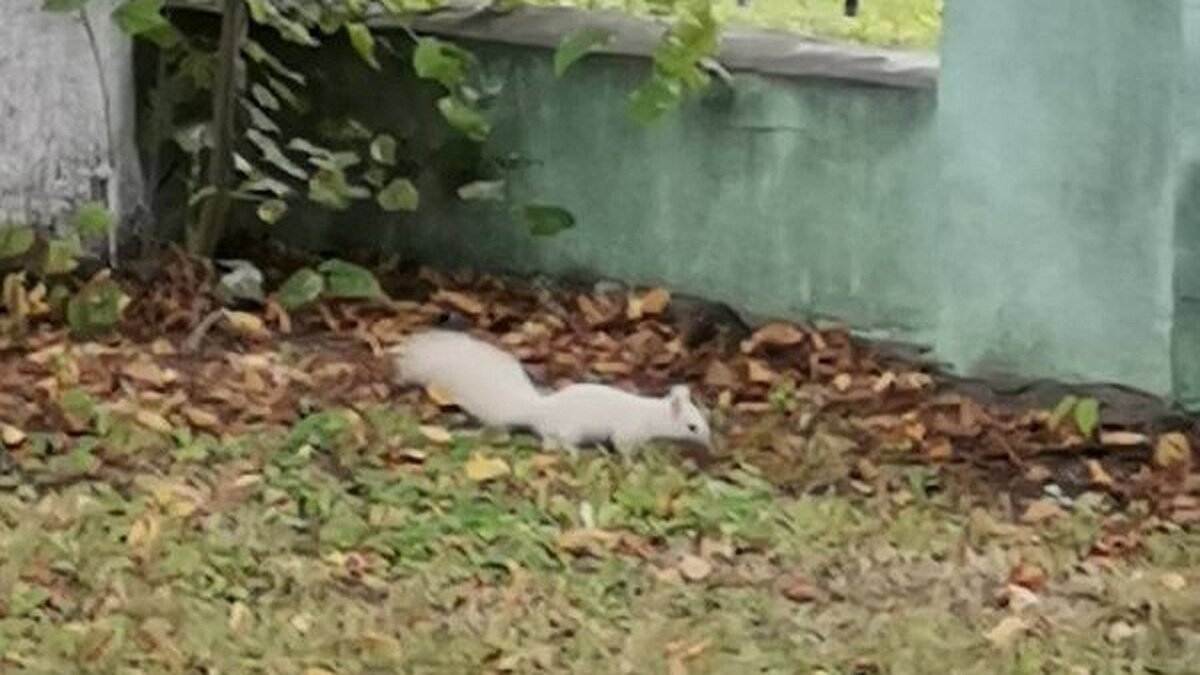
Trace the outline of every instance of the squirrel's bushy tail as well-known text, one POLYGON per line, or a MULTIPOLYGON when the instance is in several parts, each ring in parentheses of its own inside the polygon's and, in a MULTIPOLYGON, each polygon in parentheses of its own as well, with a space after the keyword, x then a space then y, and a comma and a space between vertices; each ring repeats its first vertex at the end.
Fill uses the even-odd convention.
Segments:
POLYGON ((413 335, 392 349, 395 377, 398 384, 432 385, 448 395, 456 404, 487 426, 516 426, 532 424, 542 398, 518 360, 500 349, 464 333, 442 330, 431 330, 413 335))

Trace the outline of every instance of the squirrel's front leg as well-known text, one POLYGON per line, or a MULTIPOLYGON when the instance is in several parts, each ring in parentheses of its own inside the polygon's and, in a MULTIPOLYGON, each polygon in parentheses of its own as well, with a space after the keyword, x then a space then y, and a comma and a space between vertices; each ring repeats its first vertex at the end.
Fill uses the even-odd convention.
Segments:
POLYGON ((633 453, 637 450, 641 443, 641 439, 621 434, 616 434, 610 439, 613 447, 621 458, 623 463, 627 466, 631 464, 633 453))

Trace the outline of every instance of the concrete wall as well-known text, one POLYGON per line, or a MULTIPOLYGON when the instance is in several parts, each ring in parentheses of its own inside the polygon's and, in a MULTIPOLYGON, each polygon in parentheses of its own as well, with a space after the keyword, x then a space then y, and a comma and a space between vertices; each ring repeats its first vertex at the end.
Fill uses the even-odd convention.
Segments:
MULTIPOLYGON (((423 177, 423 209, 417 217, 385 217, 363 208, 343 214, 301 209, 281 230, 312 246, 375 246, 443 264, 469 264, 494 269, 564 273, 580 268, 641 283, 663 283, 770 315, 835 315, 866 332, 922 343, 965 374, 1006 374, 1131 385, 1200 407, 1200 115, 1200 69, 1200 0, 1111 0, 1099 8, 1093 0, 956 0, 948 4, 936 88, 890 78, 898 69, 878 54, 842 51, 838 74, 792 67, 784 77, 770 66, 801 54, 830 54, 830 46, 773 36, 737 76, 732 92, 715 90, 648 131, 630 121, 621 102, 649 68, 642 58, 590 56, 560 82, 552 76, 546 38, 527 28, 514 39, 475 45, 490 70, 507 83, 492 115, 496 131, 487 152, 524 160, 510 175, 510 206, 465 205, 439 195, 435 179, 423 177), (564 205, 580 220, 576 229, 549 241, 530 238, 510 208, 530 199, 564 205)), ((385 88, 360 79, 351 56, 321 55, 340 112, 355 111, 374 126, 441 142, 441 131, 422 113, 432 92, 395 73, 385 88)), ((478 39, 484 17, 423 28, 478 39)))
POLYGON ((42 11, 43 0, 6 0, 0 27, 0 226, 29 224, 45 226, 61 221, 81 202, 96 200, 108 203, 117 213, 128 214, 138 202, 140 180, 134 136, 136 123, 131 41, 108 18, 116 0, 93 0, 88 6, 89 17, 96 34, 100 63, 94 59, 83 23, 77 14, 53 14, 42 11), (99 70, 103 70, 112 107, 106 117, 99 70), (111 124, 118 167, 110 166, 108 120, 111 124))
POLYGON ((1181 53, 1180 3, 1110 0, 1101 12, 1090 0, 1063 0, 1049 4, 1035 0, 957 0, 947 4, 940 100, 937 122, 941 150, 943 230, 937 243, 945 262, 938 288, 936 344, 940 353, 969 370, 1055 374, 1065 378, 1124 382, 1162 393, 1172 390, 1171 350, 1173 245, 1174 155, 1178 137, 1175 104, 1181 53))

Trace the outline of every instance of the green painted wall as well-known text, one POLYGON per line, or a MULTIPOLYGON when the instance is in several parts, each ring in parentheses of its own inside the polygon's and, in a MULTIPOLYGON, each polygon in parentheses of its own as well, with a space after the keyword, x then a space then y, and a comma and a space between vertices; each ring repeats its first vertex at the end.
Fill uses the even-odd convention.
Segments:
MULTIPOLYGON (((510 176, 513 204, 532 199, 564 205, 579 217, 577 229, 551 240, 534 240, 506 208, 466 205, 441 198, 435 177, 422 179, 424 207, 416 218, 382 218, 371 209, 338 214, 308 210, 288 229, 309 246, 375 246, 442 264, 468 264, 492 269, 567 273, 580 268, 640 283, 664 283, 764 314, 838 316, 861 330, 931 345, 936 355, 969 374, 1001 373, 1123 383, 1200 404, 1200 195, 1200 181, 1188 167, 1200 148, 1182 111, 1200 96, 1185 84, 1184 63, 1200 64, 1200 41, 1183 27, 1200 25, 1197 0, 1109 0, 1101 11, 1093 0, 957 0, 947 4, 939 88, 927 90, 739 74, 733 91, 715 91, 650 130, 630 121, 621 102, 649 67, 643 60, 593 56, 556 82, 547 50, 495 45, 477 47, 491 70, 507 83, 492 116, 496 128, 488 153, 520 155, 525 164, 510 176)), ((369 123, 435 129, 428 118, 407 118, 431 92, 398 75, 393 90, 352 86, 357 63, 327 64, 340 93, 331 107, 359 112, 369 123)), ((433 131, 430 148, 447 139, 433 131)))
POLYGON ((1180 173, 1176 196, 1175 228, 1174 321, 1172 325, 1173 370, 1176 396, 1187 408, 1200 409, 1200 79, 1197 75, 1200 71, 1200 0, 1186 0, 1183 4, 1183 31, 1186 54, 1181 71, 1180 101, 1177 106, 1180 141, 1178 145, 1180 173))
POLYGON ((1128 383, 1160 393, 1171 391, 1170 345, 1173 259, 1174 104, 1181 47, 1179 3, 1111 0, 1100 6, 1088 0, 1005 0, 957 0, 947 4, 938 128, 942 152, 943 233, 938 244, 945 255, 944 283, 938 284, 937 348, 952 361, 975 371, 1001 370, 1128 383))

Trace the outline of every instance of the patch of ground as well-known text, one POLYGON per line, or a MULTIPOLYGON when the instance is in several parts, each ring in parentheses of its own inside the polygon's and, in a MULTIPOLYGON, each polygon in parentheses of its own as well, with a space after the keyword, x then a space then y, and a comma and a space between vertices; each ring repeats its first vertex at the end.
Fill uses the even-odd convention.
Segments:
POLYGON ((933 374, 857 343, 841 328, 771 324, 747 336, 716 329, 694 339, 663 290, 572 292, 424 272, 390 303, 329 303, 289 316, 276 306, 223 318, 199 339, 195 328, 216 307, 203 266, 173 260, 134 298, 121 336, 77 342, 51 324, 42 325, 0 355, 0 663, 5 673, 100 672, 431 673, 435 672, 906 673, 1013 673, 1193 672, 1200 646, 1199 490, 1189 436, 1105 426, 1086 434, 1047 411, 1000 409, 948 391, 933 374), (543 382, 595 379, 652 393, 687 380, 711 408, 725 443, 710 457, 651 446, 630 463, 598 453, 575 458, 541 453, 532 438, 474 431, 446 402, 390 387, 384 349, 418 327, 445 320, 474 329, 520 355, 543 382))

